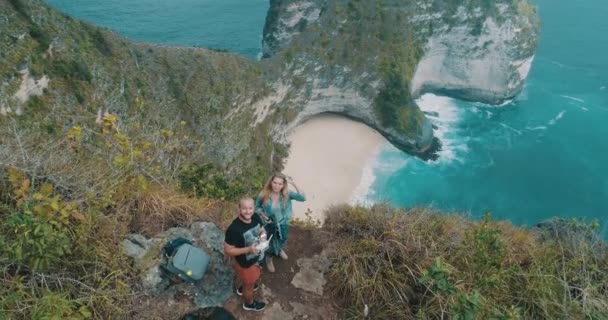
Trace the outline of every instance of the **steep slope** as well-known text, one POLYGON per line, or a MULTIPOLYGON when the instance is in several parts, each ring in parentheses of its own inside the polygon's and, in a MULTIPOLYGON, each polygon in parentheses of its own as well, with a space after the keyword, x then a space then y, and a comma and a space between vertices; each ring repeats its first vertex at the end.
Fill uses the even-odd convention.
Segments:
POLYGON ((136 122, 145 127, 175 128, 180 121, 186 121, 188 130, 198 143, 204 143, 205 157, 222 165, 249 166, 245 161, 239 161, 245 150, 251 150, 262 159, 264 166, 269 167, 268 158, 273 148, 265 130, 257 131, 252 125, 254 117, 252 108, 244 108, 271 92, 263 78, 263 70, 260 65, 235 55, 204 49, 169 47, 130 42, 114 34, 61 14, 40 1, 2 0, 0 4, 0 73, 3 83, 0 87, 0 102, 3 115, 0 120, 16 119, 19 127, 30 130, 38 129, 61 135, 71 126, 85 124, 94 125, 96 118, 108 112, 116 115, 126 129, 136 122))

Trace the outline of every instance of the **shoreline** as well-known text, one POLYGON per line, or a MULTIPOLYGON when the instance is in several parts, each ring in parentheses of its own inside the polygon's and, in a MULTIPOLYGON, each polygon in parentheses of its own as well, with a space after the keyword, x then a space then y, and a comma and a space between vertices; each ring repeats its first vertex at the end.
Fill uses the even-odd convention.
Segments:
POLYGON ((369 186, 360 186, 368 167, 372 164, 381 148, 387 141, 381 134, 361 123, 334 114, 323 114, 312 118, 294 128, 289 134, 290 153, 286 160, 283 172, 292 177, 294 181, 306 195, 308 201, 302 202, 293 201, 294 214, 293 218, 307 220, 309 216, 314 221, 320 220, 322 224, 325 219, 324 210, 331 205, 350 203, 363 197, 360 193, 369 191, 369 186))

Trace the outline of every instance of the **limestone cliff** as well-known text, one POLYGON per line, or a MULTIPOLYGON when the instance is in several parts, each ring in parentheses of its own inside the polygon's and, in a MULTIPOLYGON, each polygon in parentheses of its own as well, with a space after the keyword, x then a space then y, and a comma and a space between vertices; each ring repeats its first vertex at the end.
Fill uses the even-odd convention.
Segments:
POLYGON ((417 96, 429 92, 446 95, 467 100, 498 104, 513 97, 521 90, 530 68, 538 41, 538 19, 534 8, 525 0, 506 0, 496 1, 468 0, 457 4, 452 1, 436 0, 402 1, 392 0, 380 1, 272 0, 267 18, 263 38, 263 54, 272 63, 285 62, 281 82, 291 84, 294 109, 300 110, 293 126, 318 113, 333 112, 345 115, 363 122, 376 129, 400 149, 425 157, 433 141, 430 123, 421 114, 414 101, 417 96))

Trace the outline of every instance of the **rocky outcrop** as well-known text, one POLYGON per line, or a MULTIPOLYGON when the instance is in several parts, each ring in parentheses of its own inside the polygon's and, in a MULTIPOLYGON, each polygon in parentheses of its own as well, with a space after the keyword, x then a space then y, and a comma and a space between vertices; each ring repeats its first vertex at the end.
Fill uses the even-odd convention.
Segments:
POLYGON ((154 295, 165 295, 171 297, 178 295, 190 297, 198 308, 221 306, 232 296, 234 273, 231 267, 224 262, 223 248, 224 234, 215 224, 204 222, 196 222, 191 225, 190 229, 178 228, 172 228, 150 239, 138 234, 133 234, 123 241, 123 250, 126 255, 134 259, 134 265, 140 272, 142 286, 148 292, 154 295), (195 283, 189 283, 181 282, 172 284, 169 276, 164 273, 160 266, 162 259, 162 249, 166 242, 179 237, 190 239, 195 246, 207 252, 211 258, 208 269, 203 278, 195 283))
POLYGON ((429 92, 467 100, 499 104, 520 92, 530 69, 538 39, 538 20, 534 7, 526 0, 502 0, 494 2, 470 0, 457 4, 452 1, 439 0, 399 1, 273 0, 270 5, 263 36, 264 55, 272 65, 282 64, 283 70, 278 83, 290 85, 290 98, 278 106, 294 109, 297 113, 286 128, 295 126, 314 115, 327 112, 340 114, 362 122, 376 129, 401 150, 424 157, 436 144, 429 121, 420 112, 413 99, 424 93, 429 92))
POLYGON ((411 88, 415 97, 428 92, 445 95, 468 101, 477 101, 490 104, 500 104, 518 94, 522 89, 531 67, 538 40, 538 19, 532 6, 524 1, 499 1, 492 7, 484 9, 480 7, 468 7, 464 4, 457 7, 455 12, 434 12, 432 7, 423 7, 423 11, 412 18, 414 22, 422 26, 417 32, 430 35, 425 41, 424 54, 416 69, 411 88))
POLYGON ((321 11, 321 6, 325 1, 321 0, 295 1, 270 0, 270 3, 263 34, 262 53, 262 58, 267 58, 273 55, 282 48, 284 48, 290 43, 292 38, 306 29, 307 25, 316 22, 319 18, 321 11))

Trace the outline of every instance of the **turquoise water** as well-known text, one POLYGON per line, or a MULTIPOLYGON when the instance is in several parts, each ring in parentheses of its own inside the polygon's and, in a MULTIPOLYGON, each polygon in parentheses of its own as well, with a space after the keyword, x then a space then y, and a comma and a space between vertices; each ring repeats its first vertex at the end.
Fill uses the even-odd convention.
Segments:
MULTIPOLYGON (((369 198, 376 200, 387 200, 397 205, 406 207, 430 205, 445 210, 455 210, 479 217, 489 210, 498 218, 509 219, 519 224, 533 224, 553 216, 598 218, 603 224, 603 234, 607 233, 608 217, 608 61, 608 9, 603 0, 537 0, 542 21, 541 42, 527 85, 522 94, 507 105, 496 107, 468 103, 440 97, 426 96, 419 103, 425 109, 439 112, 437 135, 442 138, 445 147, 438 162, 426 163, 387 146, 379 155, 373 167, 369 198)), ((261 35, 268 2, 263 0, 185 0, 163 1, 156 0, 104 1, 82 0, 48 0, 51 4, 72 15, 112 29, 134 40, 191 46, 201 46, 225 49, 253 58, 259 56, 261 35)))
POLYGON ((261 36, 268 5, 268 0, 120 0, 46 0, 53 6, 70 15, 98 25, 109 28, 133 40, 157 43, 225 49, 255 59, 261 51, 261 36))
POLYGON ((371 198, 387 200, 401 206, 429 205, 446 210, 464 211, 477 218, 489 209, 496 218, 509 219, 518 224, 534 224, 552 216, 597 218, 602 223, 604 236, 608 222, 608 50, 608 8, 602 0, 537 0, 542 23, 541 42, 525 89, 520 96, 507 105, 495 107, 427 96, 420 103, 421 107, 439 112, 439 119, 435 119, 447 145, 438 163, 425 163, 385 147, 374 166, 376 179, 372 186, 371 198))

